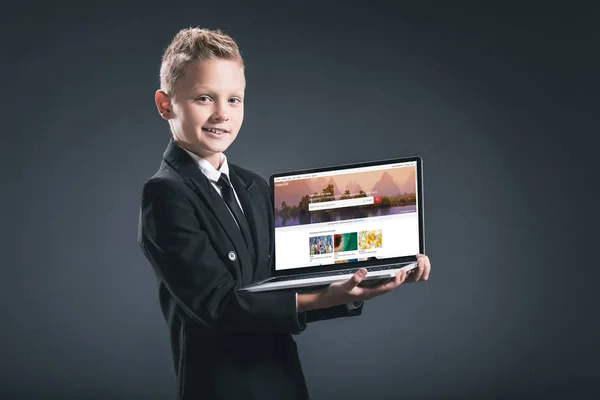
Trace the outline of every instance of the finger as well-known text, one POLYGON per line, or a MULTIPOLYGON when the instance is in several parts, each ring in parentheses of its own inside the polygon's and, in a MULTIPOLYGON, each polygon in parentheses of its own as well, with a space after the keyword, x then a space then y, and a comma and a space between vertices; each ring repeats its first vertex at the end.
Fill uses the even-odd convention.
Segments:
POLYGON ((403 283, 406 279, 407 275, 406 271, 401 271, 397 274, 396 285, 397 286, 403 283))
POLYGON ((401 275, 400 277, 399 284, 401 284, 405 282, 407 280, 408 276, 408 271, 404 270, 402 272, 401 270, 401 275))
POLYGON ((407 272, 406 270, 402 270, 397 273, 394 281, 387 285, 386 289, 390 291, 393 290, 401 284, 407 279, 407 272))
POLYGON ((394 288, 401 284, 405 278, 404 279, 403 272, 405 272, 401 270, 397 272, 393 281, 394 282, 390 282, 393 286, 394 288))
POLYGON ((348 292, 355 288, 356 286, 362 282, 365 277, 368 271, 364 268, 362 268, 354 274, 350 279, 343 283, 342 287, 348 292))
POLYGON ((414 274, 413 279, 415 282, 419 281, 421 277, 423 274, 425 268, 424 261, 423 257, 419 257, 417 261, 417 267, 415 270, 414 274))
POLYGON ((393 280, 385 284, 385 290, 392 290, 402 283, 402 271, 399 271, 395 276, 393 280))
POLYGON ((393 290, 403 282, 406 277, 406 271, 401 271, 396 274, 395 279, 383 284, 373 287, 366 287, 362 288, 362 292, 360 297, 368 300, 385 293, 389 292, 393 290))
POLYGON ((411 271, 411 274, 409 274, 410 281, 418 281, 421 277, 423 273, 423 269, 421 269, 421 266, 422 260, 427 257, 423 254, 420 253, 416 255, 417 261, 416 259, 417 264, 417 268, 411 271))
POLYGON ((425 265, 426 267, 423 276, 423 280, 428 280, 431 268, 431 264, 429 258, 426 258, 426 262, 425 265))

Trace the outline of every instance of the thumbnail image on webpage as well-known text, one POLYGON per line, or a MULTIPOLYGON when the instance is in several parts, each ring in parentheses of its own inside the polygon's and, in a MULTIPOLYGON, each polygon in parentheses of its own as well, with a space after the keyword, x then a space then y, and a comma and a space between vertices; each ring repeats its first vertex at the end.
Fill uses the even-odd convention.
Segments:
POLYGON ((331 262, 333 255, 333 263, 345 263, 355 261, 363 261, 368 259, 369 253, 376 254, 378 249, 382 249, 383 245, 383 235, 381 229, 373 229, 354 232, 339 233, 331 235, 308 237, 309 244, 310 262, 327 261, 331 262))

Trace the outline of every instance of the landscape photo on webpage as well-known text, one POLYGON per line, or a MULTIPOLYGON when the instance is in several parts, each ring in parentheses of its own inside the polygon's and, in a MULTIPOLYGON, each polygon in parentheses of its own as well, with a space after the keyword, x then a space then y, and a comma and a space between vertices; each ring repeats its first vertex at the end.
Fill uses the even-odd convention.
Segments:
POLYGON ((416 212, 416 165, 408 167, 369 171, 276 182, 274 186, 275 227, 284 227, 317 223, 349 220, 361 218, 416 212))

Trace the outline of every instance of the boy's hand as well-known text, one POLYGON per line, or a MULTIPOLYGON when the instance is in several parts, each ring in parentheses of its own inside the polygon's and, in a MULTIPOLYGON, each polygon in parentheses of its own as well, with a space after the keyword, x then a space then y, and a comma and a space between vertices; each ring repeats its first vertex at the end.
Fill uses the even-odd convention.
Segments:
POLYGON ((431 266, 429 258, 423 254, 417 254, 417 263, 418 267, 410 271, 409 272, 405 282, 413 282, 424 281, 428 280, 430 272, 431 266))
POLYGON ((390 292, 394 290, 403 283, 408 282, 426 281, 429 277, 431 266, 429 259, 426 255, 417 254, 417 267, 407 273, 406 271, 401 271, 397 273, 394 279, 385 283, 369 287, 359 286, 367 274, 366 269, 362 268, 358 271, 348 280, 344 282, 333 283, 323 290, 320 300, 328 307, 358 301, 369 300, 382 294, 390 292))
POLYGON ((363 281, 367 274, 367 270, 361 267, 349 280, 342 282, 338 282, 331 284, 321 292, 319 303, 325 308, 357 301, 369 300, 380 295, 393 291, 401 284, 405 281, 407 275, 407 271, 401 271, 397 273, 394 279, 386 283, 369 287, 362 287, 358 285, 363 281))
POLYGON ((367 274, 367 270, 362 268, 358 271, 347 281, 334 283, 311 294, 298 294, 301 301, 300 309, 326 308, 358 301, 369 300, 380 295, 393 291, 401 284, 407 282, 415 282, 428 280, 430 272, 431 266, 429 258, 422 254, 417 254, 417 267, 408 272, 404 270, 397 273, 394 279, 382 284, 375 284, 371 286, 367 286, 369 281, 365 281, 364 285, 360 286, 367 274))

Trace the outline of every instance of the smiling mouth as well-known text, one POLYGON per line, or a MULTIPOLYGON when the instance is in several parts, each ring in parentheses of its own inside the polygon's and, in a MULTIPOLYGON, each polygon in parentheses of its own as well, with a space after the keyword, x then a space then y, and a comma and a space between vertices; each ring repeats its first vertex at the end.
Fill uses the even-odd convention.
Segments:
POLYGON ((226 133, 228 133, 228 131, 220 129, 212 128, 205 128, 203 127, 202 129, 203 131, 212 133, 218 135, 222 135, 226 133))

